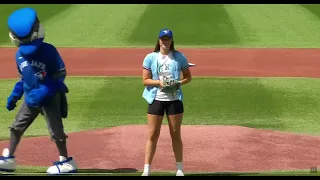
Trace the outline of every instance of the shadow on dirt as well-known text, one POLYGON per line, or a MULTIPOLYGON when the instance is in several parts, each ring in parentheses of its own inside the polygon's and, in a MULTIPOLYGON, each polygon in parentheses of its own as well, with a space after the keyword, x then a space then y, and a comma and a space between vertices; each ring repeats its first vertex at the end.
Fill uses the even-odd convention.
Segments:
POLYGON ((118 168, 114 169, 81 169, 80 172, 83 173, 133 173, 138 172, 138 169, 132 168, 118 168))

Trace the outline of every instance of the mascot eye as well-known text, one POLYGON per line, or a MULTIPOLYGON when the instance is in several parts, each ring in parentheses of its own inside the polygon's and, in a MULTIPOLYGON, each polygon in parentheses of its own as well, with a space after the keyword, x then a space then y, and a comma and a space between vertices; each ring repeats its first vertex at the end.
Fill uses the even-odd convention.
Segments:
POLYGON ((22 42, 18 39, 10 32, 9 31, 9 36, 11 40, 11 41, 15 46, 19 47, 19 46, 22 42))

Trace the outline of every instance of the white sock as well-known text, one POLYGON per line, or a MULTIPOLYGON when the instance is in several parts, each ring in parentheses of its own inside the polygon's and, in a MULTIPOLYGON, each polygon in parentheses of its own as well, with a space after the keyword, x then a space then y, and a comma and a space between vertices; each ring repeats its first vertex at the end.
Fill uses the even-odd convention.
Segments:
POLYGON ((179 170, 183 171, 183 166, 182 162, 176 162, 177 170, 179 170))
POLYGON ((142 172, 150 172, 150 165, 149 164, 145 164, 144 167, 144 171, 142 172))

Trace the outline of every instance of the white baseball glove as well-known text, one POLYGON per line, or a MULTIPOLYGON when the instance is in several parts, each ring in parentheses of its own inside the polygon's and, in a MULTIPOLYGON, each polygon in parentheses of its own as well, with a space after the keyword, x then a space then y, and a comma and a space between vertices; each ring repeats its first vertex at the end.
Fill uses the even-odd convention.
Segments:
POLYGON ((180 84, 181 82, 177 80, 166 77, 163 77, 162 81, 161 81, 163 88, 174 87, 180 84))

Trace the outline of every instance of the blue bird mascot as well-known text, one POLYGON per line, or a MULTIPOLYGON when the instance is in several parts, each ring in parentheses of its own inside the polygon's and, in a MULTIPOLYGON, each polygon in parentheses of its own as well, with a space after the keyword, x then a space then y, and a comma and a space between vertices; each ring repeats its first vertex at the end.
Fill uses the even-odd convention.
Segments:
MULTIPOLYGON (((1 157, 0 155, 0 171, 15 171, 16 167, 15 155, 14 154, 23 134, 36 118, 40 114, 44 116, 47 124, 52 141, 56 144, 59 154, 59 161, 55 162, 52 166, 47 169, 48 174, 72 173, 78 170, 75 160, 68 153, 66 140, 68 136, 65 134, 62 120, 67 117, 68 111, 68 104, 66 95, 69 91, 64 82, 66 75, 66 68, 64 62, 55 46, 44 41, 45 37, 45 33, 44 28, 40 22, 36 11, 31 8, 23 8, 15 11, 9 16, 8 20, 9 36, 13 44, 18 48, 15 55, 16 66, 20 76, 19 80, 15 85, 10 95, 7 100, 7 104, 6 108, 10 111, 14 110, 18 101, 24 96, 24 99, 17 113, 13 122, 10 127, 10 136, 9 147, 4 149, 1 157)), ((35 152, 33 154, 43 154, 35 152)))

